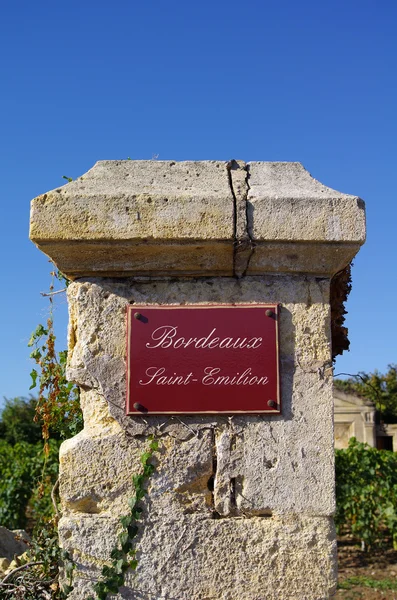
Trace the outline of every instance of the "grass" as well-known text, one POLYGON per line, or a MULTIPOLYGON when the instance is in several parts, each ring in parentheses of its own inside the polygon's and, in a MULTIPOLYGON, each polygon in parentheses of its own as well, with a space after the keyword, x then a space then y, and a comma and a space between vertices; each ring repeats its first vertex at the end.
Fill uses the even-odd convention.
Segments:
POLYGON ((364 576, 352 576, 338 583, 338 588, 341 589, 349 590, 356 586, 361 586, 379 590, 397 590, 397 581, 389 579, 377 580, 364 576))

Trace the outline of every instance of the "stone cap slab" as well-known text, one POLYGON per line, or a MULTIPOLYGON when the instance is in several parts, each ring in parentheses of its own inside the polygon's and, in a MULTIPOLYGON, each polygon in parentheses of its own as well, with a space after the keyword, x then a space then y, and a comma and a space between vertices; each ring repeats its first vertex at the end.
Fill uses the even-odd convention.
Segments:
POLYGON ((364 203, 360 198, 342 193, 325 186, 313 178, 301 163, 277 163, 251 162, 249 166, 249 185, 248 200, 251 217, 249 225, 253 241, 274 241, 327 242, 331 241, 338 242, 365 243, 365 224, 364 203))
POLYGON ((337 192, 313 179, 300 163, 220 161, 177 162, 173 161, 100 161, 86 174, 64 186, 35 198, 31 206, 30 238, 71 279, 83 276, 240 276, 270 272, 305 272, 331 275, 347 265, 365 240, 364 202, 358 198, 337 192))

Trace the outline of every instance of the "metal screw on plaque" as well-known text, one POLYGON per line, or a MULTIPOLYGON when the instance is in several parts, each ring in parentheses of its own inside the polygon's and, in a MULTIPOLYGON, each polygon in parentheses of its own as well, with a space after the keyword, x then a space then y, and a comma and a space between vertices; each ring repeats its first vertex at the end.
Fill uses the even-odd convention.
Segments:
POLYGON ((268 403, 267 402, 269 408, 275 408, 277 407, 277 403, 273 400, 269 400, 268 403))
POLYGON ((135 312, 137 313, 134 313, 134 318, 138 320, 140 320, 142 316, 139 312, 135 312))
POLYGON ((273 315, 273 311, 268 309, 268 310, 265 311, 265 315, 269 317, 272 317, 273 315))
POLYGON ((135 403, 134 402, 133 407, 136 411, 143 412, 147 412, 147 408, 146 410, 145 407, 139 403, 135 403))

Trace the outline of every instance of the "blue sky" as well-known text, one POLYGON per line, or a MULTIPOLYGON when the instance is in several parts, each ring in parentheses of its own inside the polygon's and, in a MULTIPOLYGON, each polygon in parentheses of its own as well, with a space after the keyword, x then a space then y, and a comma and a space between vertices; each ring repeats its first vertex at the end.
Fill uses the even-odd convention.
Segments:
MULTIPOLYGON (((39 2, 3 2, 0 11, 0 128, 2 292, 0 298, 2 342, 0 350, 0 398, 28 394, 30 367, 26 345, 32 330, 46 317, 47 304, 39 292, 48 289, 50 264, 28 239, 29 199, 61 185, 63 174, 74 178, 86 172, 98 159, 150 159, 157 154, 160 159, 188 160, 223 159, 300 161, 320 181, 339 190, 361 196, 367 203, 368 241, 356 259, 353 274, 353 290, 347 308, 351 351, 336 361, 336 372, 386 371, 388 363, 397 362, 395 305, 397 293, 396 272, 397 205, 395 175, 397 128, 397 44, 396 39, 397 3, 390 1, 347 0, 327 2, 286 0, 282 3, 257 0, 244 4, 235 0, 203 2, 146 0, 39 2)), ((58 297, 55 314, 61 348, 65 347, 66 302, 58 297)))

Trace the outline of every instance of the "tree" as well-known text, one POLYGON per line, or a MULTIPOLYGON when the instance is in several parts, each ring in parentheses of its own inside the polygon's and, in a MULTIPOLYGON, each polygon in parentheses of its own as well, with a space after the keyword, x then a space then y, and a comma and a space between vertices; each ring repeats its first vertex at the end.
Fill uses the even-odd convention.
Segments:
POLYGON ((357 394, 370 400, 374 403, 381 419, 387 423, 397 423, 397 364, 389 364, 387 373, 383 374, 376 370, 372 373, 359 372, 357 376, 351 377, 345 380, 334 379, 334 384, 336 388, 347 393, 357 394))
POLYGON ((42 440, 41 425, 34 421, 37 401, 32 395, 30 398, 20 397, 9 399, 5 398, 5 404, 0 416, 0 438, 13 445, 20 442, 26 442, 34 444, 42 440))
POLYGON ((51 491, 57 478, 58 470, 58 461, 59 441, 50 440, 48 456, 43 455, 43 441, 32 444, 25 441, 17 442, 14 446, 4 440, 0 439, 0 524, 11 529, 27 527, 31 533, 33 527, 38 523, 48 522, 52 515, 53 509, 51 498, 51 491))

